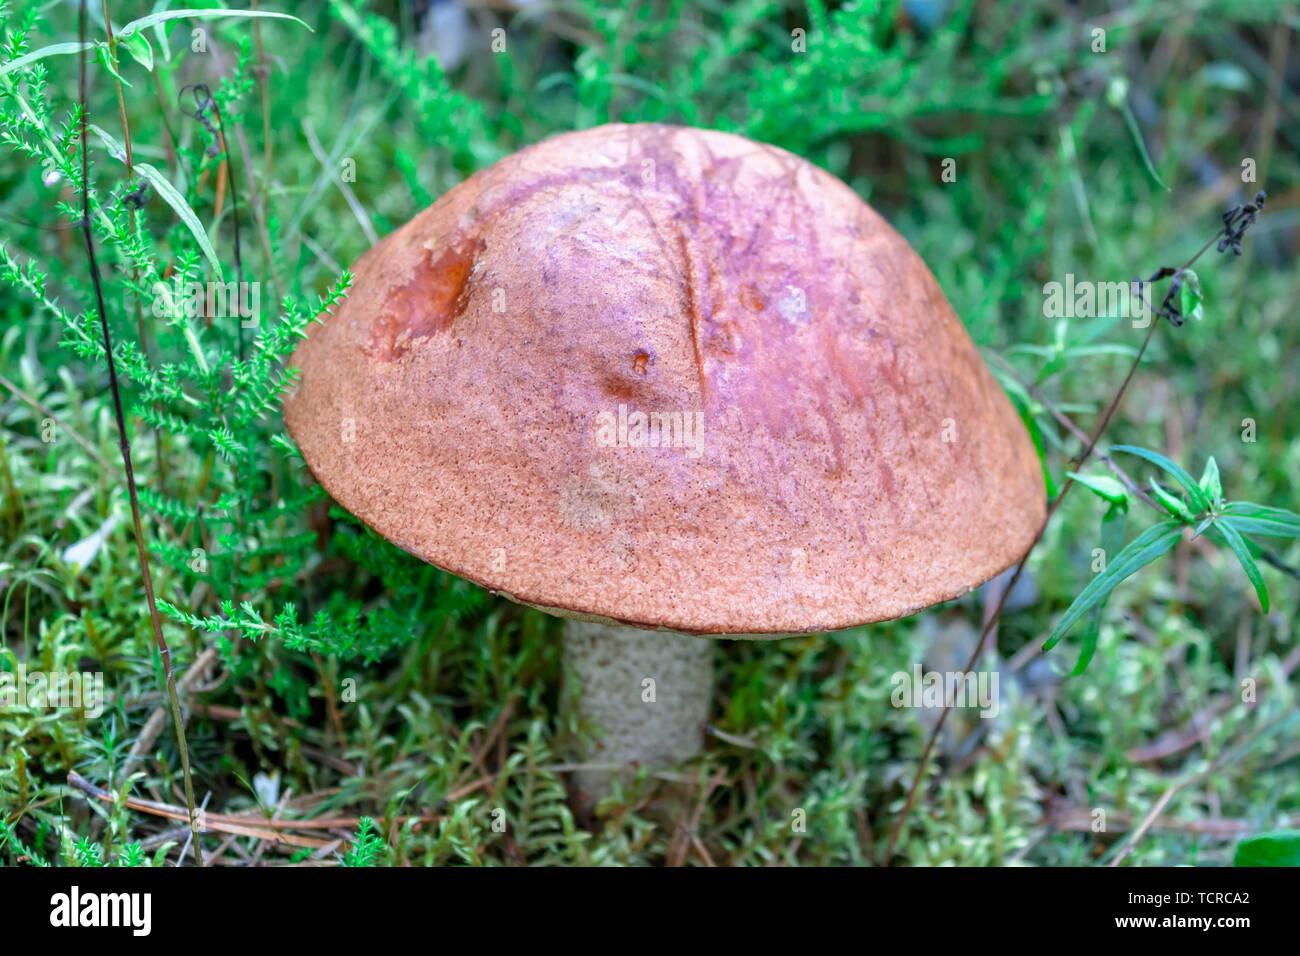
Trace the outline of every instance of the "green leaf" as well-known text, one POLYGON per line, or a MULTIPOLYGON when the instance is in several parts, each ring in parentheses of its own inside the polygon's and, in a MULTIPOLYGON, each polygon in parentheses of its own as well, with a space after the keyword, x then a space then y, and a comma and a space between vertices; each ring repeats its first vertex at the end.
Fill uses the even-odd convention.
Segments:
POLYGON ((1181 499, 1172 495, 1152 479, 1149 486, 1153 495, 1168 513, 1178 518, 1185 523, 1190 524, 1195 521, 1195 517, 1188 509, 1181 499))
POLYGON ((301 451, 295 443, 285 435, 276 433, 270 437, 271 444, 277 448, 284 454, 289 457, 301 461, 305 461, 302 455, 301 451))
POLYGON ((1111 83, 1107 92, 1108 103, 1120 111, 1125 123, 1148 173, 1161 188, 1170 191, 1170 187, 1161 179, 1149 154, 1136 117, 1127 100, 1127 81, 1117 76, 1111 83), (1118 86, 1121 81, 1123 86, 1118 86))
POLYGON ((1300 515, 1281 509, 1245 502, 1229 502, 1223 506, 1220 522, 1229 524, 1242 533, 1274 537, 1295 538, 1300 537, 1300 515))
POLYGON ((1116 586, 1139 569, 1153 562, 1173 548, 1181 536, 1183 528, 1182 522, 1170 520, 1158 523, 1136 538, 1107 564, 1106 569, 1096 576, 1075 599, 1057 623, 1044 647, 1049 650, 1093 607, 1103 603, 1116 586))
MULTIPOLYGON (((1104 554, 1108 555, 1121 553, 1127 509, 1127 501, 1123 503, 1112 503, 1103 517, 1101 527, 1101 545, 1104 554)), ((1097 648, 1102 618, 1103 603, 1099 602, 1091 611, 1086 629, 1082 638, 1079 657, 1069 676, 1078 676, 1084 672, 1095 654, 1097 648)))
MULTIPOLYGON (((164 61, 170 62, 171 58, 171 52, 169 42, 167 36, 167 25, 164 21, 152 24, 153 32, 163 55, 164 61)), ((168 0, 157 0, 154 4, 154 12, 159 12, 160 8, 164 8, 167 4, 168 0)))
POLYGON ((32 63, 50 56, 76 53, 92 47, 94 43, 64 42, 47 46, 7 62, 0 67, 0 77, 20 69, 32 63))
POLYGON ((1135 347, 1119 344, 1098 344, 1091 345, 1070 346, 1067 351, 1069 358, 1073 359, 1103 355, 1111 355, 1127 357, 1134 357, 1139 353, 1135 347))
POLYGON ((1124 530, 1126 519, 1126 507, 1117 503, 1111 506, 1103 517, 1101 528, 1101 545, 1106 555, 1119 555, 1122 551, 1124 530))
POLYGON ((1089 489, 1103 499, 1116 505, 1128 505, 1128 491, 1120 481, 1108 475, 1101 475, 1089 476, 1069 471, 1068 476, 1078 483, 1089 489))
POLYGON ((1035 416, 1022 411, 1021 417, 1030 435, 1040 462, 1047 496, 1050 499, 1055 498, 1057 494, 1057 488, 1047 463, 1047 459, 1042 432, 1035 416))
POLYGON ((1103 605, 1099 604, 1092 609, 1089 616, 1088 623, 1083 635, 1078 659, 1069 676, 1079 676, 1085 671, 1096 651, 1099 637, 1103 605))
POLYGON ((153 68, 153 52, 146 36, 140 33, 134 33, 128 36, 120 38, 120 45, 141 65, 151 72, 153 68))
POLYGON ((1164 456, 1152 451, 1135 446, 1119 445, 1113 447, 1113 451, 1134 454, 1160 467, 1171 474, 1185 490, 1198 513, 1209 509, 1210 503, 1204 492, 1185 470, 1164 456))
POLYGON ((137 162, 133 165, 135 171, 149 180, 155 190, 173 209, 192 234, 211 265, 217 281, 224 281, 221 264, 207 234, 198 218, 184 198, 164 175, 151 165, 137 162))
POLYGON ((1236 848, 1233 865, 1240 867, 1300 867, 1300 830, 1277 830, 1259 834, 1255 836, 1241 841, 1236 848))
POLYGON ((1068 362, 1068 357, 1063 353, 1053 354, 1051 359, 1045 364, 1042 367, 1035 378, 1034 385, 1041 385, 1048 379, 1059 372, 1067 366, 1068 362))
POLYGON ((131 85, 118 71, 114 55, 107 45, 102 43, 97 45, 97 49, 96 54, 101 63, 115 78, 128 87, 131 85))
POLYGON ((167 840, 156 849, 152 861, 153 868, 160 868, 166 866, 166 858, 170 851, 178 845, 176 840, 167 840))
POLYGON ((1179 311, 1184 317, 1199 320, 1203 319, 1202 298, 1198 275, 1192 269, 1185 269, 1182 273, 1183 280, 1179 294, 1180 298, 1179 311))
POLYGON ((1210 455, 1202 476, 1199 482, 1199 486, 1216 507, 1222 503, 1222 490, 1219 470, 1215 458, 1210 455))
MULTIPOLYGON (((197 216, 180 193, 163 174, 151 165, 142 163, 134 163, 134 170, 148 180, 157 192, 173 209, 194 237, 203 253, 208 260, 218 281, 224 281, 221 264, 208 236, 197 216)), ((123 147, 109 134, 97 125, 89 124, 89 128, 99 136, 114 157, 125 162, 125 153, 123 147)))
POLYGON ((1263 578, 1254 559, 1250 554, 1245 541, 1237 530, 1230 524, 1216 521, 1212 527, 1219 532, 1231 547, 1248 578, 1254 587, 1263 613, 1269 612, 1269 598, 1263 578))
POLYGON ((125 38, 149 26, 176 19, 215 19, 232 17, 249 18, 270 18, 292 20, 315 32, 310 26, 298 18, 287 14, 277 12, 228 9, 187 9, 155 12, 129 22, 119 32, 119 36, 125 38))

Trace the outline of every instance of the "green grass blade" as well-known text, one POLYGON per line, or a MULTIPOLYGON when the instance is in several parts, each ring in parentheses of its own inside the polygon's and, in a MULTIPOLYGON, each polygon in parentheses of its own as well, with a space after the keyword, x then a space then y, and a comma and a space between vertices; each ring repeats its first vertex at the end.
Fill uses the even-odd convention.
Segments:
POLYGON ((234 17, 247 18, 264 18, 292 20, 311 30, 310 26, 299 18, 280 12, 231 9, 186 9, 156 12, 129 22, 119 32, 119 37, 125 38, 146 27, 176 19, 213 19, 234 17))
POLYGON ((91 48, 93 44, 88 42, 84 44, 76 41, 53 44, 39 49, 9 61, 0 66, 0 77, 12 72, 21 69, 29 64, 51 56, 76 53, 82 50, 91 48))

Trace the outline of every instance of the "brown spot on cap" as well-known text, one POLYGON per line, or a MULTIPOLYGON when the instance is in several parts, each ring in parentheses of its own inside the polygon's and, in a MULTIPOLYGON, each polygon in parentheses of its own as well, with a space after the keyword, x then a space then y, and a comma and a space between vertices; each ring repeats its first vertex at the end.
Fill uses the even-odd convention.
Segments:
POLYGON ((408 349, 412 339, 449 330, 466 305, 469 289, 469 278, 477 257, 486 247, 484 240, 460 238, 443 247, 434 255, 420 259, 407 283, 389 291, 382 311, 375 320, 372 333, 373 354, 380 359, 391 360, 408 349))
POLYGON ((740 298, 743 305, 752 312, 761 312, 765 307, 764 301, 752 284, 747 284, 742 287, 740 294, 740 298))

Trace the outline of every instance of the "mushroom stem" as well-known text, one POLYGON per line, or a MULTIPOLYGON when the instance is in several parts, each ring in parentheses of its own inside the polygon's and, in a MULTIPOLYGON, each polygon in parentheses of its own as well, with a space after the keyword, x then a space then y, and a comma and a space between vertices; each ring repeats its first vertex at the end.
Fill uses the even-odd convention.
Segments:
MULTIPOLYGON (((588 751, 580 755, 583 762, 661 767, 687 760, 700 752, 711 698, 713 647, 709 640, 675 633, 651 631, 571 619, 565 621, 563 638, 566 669, 578 680, 577 710, 598 735, 588 751)), ((576 775, 577 787, 591 803, 608 793, 615 770, 583 770, 576 775)))

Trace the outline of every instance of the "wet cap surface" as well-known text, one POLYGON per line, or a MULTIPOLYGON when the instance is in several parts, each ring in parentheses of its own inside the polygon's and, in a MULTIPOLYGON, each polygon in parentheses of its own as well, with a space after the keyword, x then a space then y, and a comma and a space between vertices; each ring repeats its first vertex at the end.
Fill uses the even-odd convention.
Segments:
POLYGON ((760 635, 826 630, 899 617, 966 592, 1017 561, 1029 547, 1046 510, 1041 472, 1030 438, 925 265, 900 235, 839 180, 783 150, 719 132, 639 123, 560 135, 514 154, 462 183, 359 259, 349 297, 312 329, 293 357, 303 381, 285 406, 285 420, 315 476, 342 506, 411 554, 511 597, 555 611, 687 632, 760 635))

